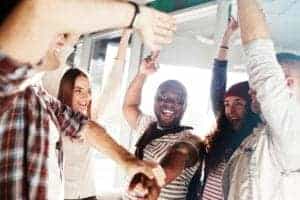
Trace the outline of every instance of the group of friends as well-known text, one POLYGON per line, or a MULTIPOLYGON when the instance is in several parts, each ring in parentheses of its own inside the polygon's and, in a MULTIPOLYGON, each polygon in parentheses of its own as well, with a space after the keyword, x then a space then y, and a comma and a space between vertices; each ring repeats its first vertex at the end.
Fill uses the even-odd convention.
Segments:
MULTIPOLYGON (((13 1, 1 1, 0 43, 0 200, 17 199, 97 199, 94 185, 92 148, 105 154, 122 166, 128 174, 126 189, 122 198, 128 200, 142 199, 237 200, 294 200, 300 196, 300 151, 298 151, 300 126, 297 122, 300 118, 300 56, 289 52, 276 53, 263 13, 255 0, 237 0, 239 23, 234 18, 230 18, 213 65, 211 95, 213 110, 216 117, 216 128, 203 140, 192 132, 192 127, 182 126, 181 121, 187 106, 187 92, 185 86, 176 80, 167 80, 160 85, 156 92, 154 106, 154 116, 148 116, 140 110, 141 97, 143 85, 149 76, 157 71, 156 64, 162 46, 171 43, 176 29, 176 22, 172 16, 132 2, 117 0, 106 1, 82 0, 67 1, 57 0, 47 1, 35 0, 13 1), (92 108, 91 87, 88 74, 79 69, 71 68, 66 71, 61 80, 57 97, 50 96, 39 81, 44 72, 56 69, 64 62, 65 57, 63 49, 74 44, 82 34, 110 28, 122 28, 137 31, 146 46, 153 52, 143 60, 136 75, 127 89, 123 105, 123 114, 129 125, 140 137, 136 145, 136 150, 134 155, 113 140, 102 125, 95 121, 97 109, 92 108), (229 43, 231 35, 240 28, 242 42, 247 61, 245 65, 250 80, 235 84, 226 91, 227 69, 227 55, 230 48, 229 43)), ((124 31, 115 65, 124 65, 125 53, 131 31, 124 31)))

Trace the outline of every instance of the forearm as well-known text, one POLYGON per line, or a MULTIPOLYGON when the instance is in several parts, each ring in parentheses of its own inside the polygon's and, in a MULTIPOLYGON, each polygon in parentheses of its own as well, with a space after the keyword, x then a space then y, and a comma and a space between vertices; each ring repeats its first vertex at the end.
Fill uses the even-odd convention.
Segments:
POLYGON ((146 75, 138 73, 135 77, 134 79, 129 86, 129 87, 126 93, 124 102, 123 107, 123 112, 125 116, 126 119, 132 128, 136 128, 137 124, 137 120, 141 112, 139 108, 141 101, 142 88, 146 79, 146 75))
POLYGON ((229 43, 230 35, 229 35, 225 32, 224 34, 217 53, 216 59, 225 61, 226 60, 227 60, 228 53, 229 43))
POLYGON ((224 96, 226 88, 227 80, 227 61, 224 61, 215 59, 214 62, 211 84, 210 89, 212 106, 215 117, 219 113, 223 105, 224 100, 224 96))
POLYGON ((256 0, 238 0, 238 11, 239 19, 241 30, 241 36, 243 44, 247 44, 252 41, 258 39, 266 38, 270 38, 269 32, 266 23, 264 14, 263 14, 261 9, 260 9, 256 0))
POLYGON ((0 50, 6 54, 23 62, 37 63, 44 55, 52 38, 54 38, 57 34, 66 32, 69 33, 84 33, 113 28, 119 28, 128 26, 132 20, 134 9, 130 4, 124 2, 109 0, 87 0, 83 1, 79 0, 54 0, 49 3, 45 0, 33 0, 31 1, 23 1, 14 11, 0 28, 0 50), (113 16, 108 21, 107 16, 111 16, 113 12, 113 16), (30 51, 28 51, 28 47, 30 47, 30 51))
POLYGON ((125 101, 124 106, 139 106, 141 102, 141 98, 142 88, 146 79, 146 75, 142 74, 137 74, 134 79, 131 83, 127 91, 125 101))
POLYGON ((109 135, 108 134, 105 129, 94 122, 90 121, 83 127, 82 132, 83 133, 87 143, 92 146, 99 151, 103 153, 115 161, 122 167, 126 170, 128 170, 129 164, 136 160, 136 158, 131 154, 123 147, 114 141, 114 139, 109 135))
POLYGON ((187 141, 180 142, 172 146, 172 147, 167 154, 160 162, 161 167, 163 168, 166 176, 165 180, 166 184, 169 183, 175 179, 181 174, 184 169, 189 168, 194 166, 198 163, 201 158, 204 151, 204 147, 203 144, 199 138, 195 137, 187 141))
POLYGON ((126 60, 126 53, 130 36, 132 31, 127 29, 123 31, 122 37, 119 46, 117 55, 114 61, 112 69, 108 75, 108 78, 104 84, 104 87, 101 93, 97 99, 97 103, 95 111, 93 113, 94 118, 101 117, 102 117, 105 111, 105 108, 110 104, 109 102, 113 99, 118 98, 118 94, 120 93, 121 86, 123 77, 125 64, 126 60))

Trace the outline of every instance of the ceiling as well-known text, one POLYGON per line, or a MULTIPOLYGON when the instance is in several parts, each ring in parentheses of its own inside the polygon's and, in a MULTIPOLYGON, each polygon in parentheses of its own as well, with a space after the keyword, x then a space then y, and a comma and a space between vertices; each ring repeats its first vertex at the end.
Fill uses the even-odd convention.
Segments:
MULTIPOLYGON (((300 0, 263 0, 263 8, 265 13, 267 17, 267 21, 271 30, 272 37, 276 44, 277 50, 281 51, 283 50, 287 51, 300 52, 300 36, 299 32, 300 28, 300 0)), ((222 35, 223 30, 224 31, 228 14, 229 1, 219 1, 218 6, 214 8, 216 12, 211 12, 206 14, 201 17, 195 18, 187 21, 179 25, 178 34, 183 37, 192 38, 211 44, 212 40, 218 41, 222 35)), ((239 40, 239 36, 237 34, 236 38, 236 43, 241 43, 237 41, 239 40)), ((208 3, 207 6, 211 6, 211 3, 208 3)), ((200 6, 202 10, 203 6, 200 6)), ((216 0, 214 3, 217 4, 216 0)))

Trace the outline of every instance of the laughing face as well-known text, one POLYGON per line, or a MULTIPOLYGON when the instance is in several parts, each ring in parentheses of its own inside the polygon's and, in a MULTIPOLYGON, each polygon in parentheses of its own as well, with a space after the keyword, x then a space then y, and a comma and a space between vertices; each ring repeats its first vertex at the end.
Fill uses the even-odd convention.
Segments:
POLYGON ((225 113, 226 117, 231 123, 234 129, 234 130, 238 130, 242 127, 242 123, 245 117, 246 111, 246 101, 240 97, 236 96, 227 96, 224 101, 225 113))
POLYGON ((186 107, 186 96, 185 91, 182 90, 182 88, 168 86, 166 87, 162 87, 158 90, 155 101, 154 110, 156 116, 160 127, 167 128, 178 126, 183 115, 186 107))
POLYGON ((89 81, 86 77, 82 76, 78 76, 75 81, 74 85, 72 101, 72 108, 75 112, 76 111, 83 113, 81 114, 88 115, 88 109, 91 102, 91 92, 90 88, 89 81))

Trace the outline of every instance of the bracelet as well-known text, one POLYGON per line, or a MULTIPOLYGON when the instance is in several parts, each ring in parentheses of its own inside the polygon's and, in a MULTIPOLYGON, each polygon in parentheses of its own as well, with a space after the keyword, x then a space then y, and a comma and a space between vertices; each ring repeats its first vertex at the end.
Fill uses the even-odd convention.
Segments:
POLYGON ((227 49, 228 51, 229 47, 227 46, 222 45, 221 47, 220 45, 220 48, 225 49, 227 49))
POLYGON ((119 57, 115 57, 114 60, 120 60, 124 61, 125 59, 119 57))
POLYGON ((132 29, 137 15, 140 13, 140 9, 138 4, 134 2, 130 1, 127 2, 132 5, 133 5, 135 12, 134 10, 134 15, 129 26, 127 27, 131 29, 132 29))

